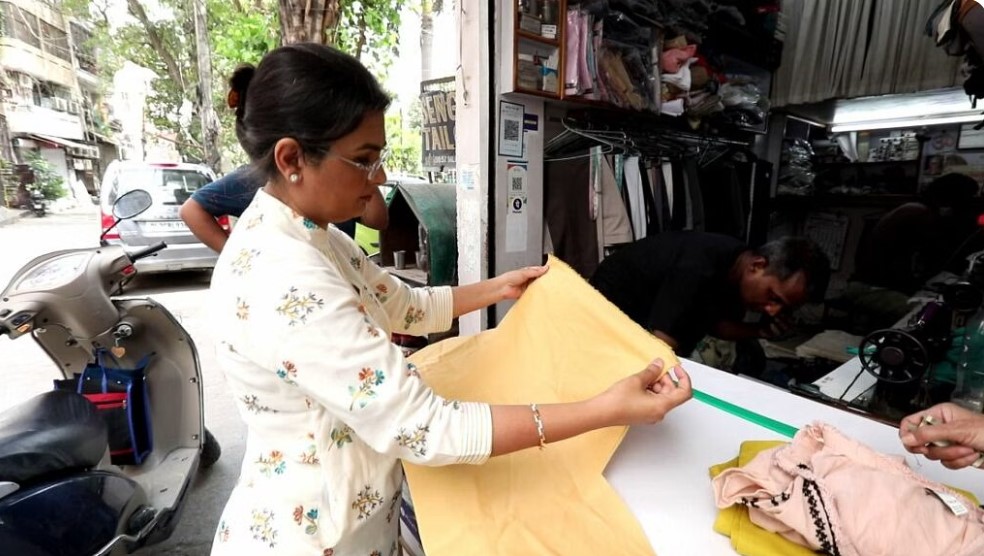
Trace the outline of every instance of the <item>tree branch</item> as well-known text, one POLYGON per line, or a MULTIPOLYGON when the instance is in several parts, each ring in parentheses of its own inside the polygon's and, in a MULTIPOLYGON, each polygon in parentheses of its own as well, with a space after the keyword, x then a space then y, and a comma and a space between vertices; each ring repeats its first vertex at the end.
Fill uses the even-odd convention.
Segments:
POLYGON ((358 35, 356 49, 354 55, 356 59, 361 61, 361 55, 366 42, 367 36, 366 30, 367 24, 365 16, 365 9, 363 6, 360 10, 358 20, 358 35))
POLYGON ((241 13, 244 13, 245 11, 244 7, 240 0, 232 0, 232 2, 236 10, 241 13))
POLYGON ((185 82, 179 66, 173 54, 165 47, 164 42, 157 30, 156 26, 151 22, 139 0, 127 0, 127 4, 129 13, 139 20, 147 33, 150 43, 159 54, 167 69, 169 78, 179 85, 181 89, 185 89, 185 82))

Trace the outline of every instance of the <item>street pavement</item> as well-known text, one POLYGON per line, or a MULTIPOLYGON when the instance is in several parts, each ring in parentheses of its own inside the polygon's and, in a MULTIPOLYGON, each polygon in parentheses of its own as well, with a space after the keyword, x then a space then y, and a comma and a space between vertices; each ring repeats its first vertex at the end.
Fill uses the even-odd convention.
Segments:
MULTIPOLYGON (((203 307, 210 277, 208 273, 176 273, 140 276, 126 289, 126 295, 150 295, 174 313, 196 342, 202 369, 205 397, 205 422, 222 446, 222 457, 214 467, 199 474, 187 501, 178 528, 167 542, 140 550, 139 555, 203 556, 208 554, 221 511, 238 477, 245 444, 245 426, 240 419, 232 397, 228 394, 222 374, 215 364, 213 341, 203 307)), ((54 250, 97 245, 99 230, 99 216, 96 206, 86 206, 39 218, 29 215, 8 221, 0 227, 0 289, 18 269, 33 258, 54 250)), ((0 340, 0 359, 2 363, 4 388, 0 389, 0 411, 34 395, 51 389, 53 379, 58 378, 57 369, 29 337, 23 337, 15 342, 3 336, 0 340)))

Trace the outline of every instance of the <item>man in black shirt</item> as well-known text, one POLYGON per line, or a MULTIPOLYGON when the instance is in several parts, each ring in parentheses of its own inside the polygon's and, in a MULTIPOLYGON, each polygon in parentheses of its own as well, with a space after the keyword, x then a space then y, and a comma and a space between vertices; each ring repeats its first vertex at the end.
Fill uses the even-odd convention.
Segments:
POLYGON ((784 238, 753 249, 732 237, 700 232, 666 232, 637 241, 622 248, 604 260, 590 280, 592 285, 636 322, 666 342, 681 356, 689 356, 701 339, 708 334, 727 340, 741 340, 768 336, 766 327, 741 323, 746 311, 753 311, 776 317, 786 309, 796 307, 808 299, 821 300, 825 292, 830 272, 829 260, 814 242, 805 238, 784 238))

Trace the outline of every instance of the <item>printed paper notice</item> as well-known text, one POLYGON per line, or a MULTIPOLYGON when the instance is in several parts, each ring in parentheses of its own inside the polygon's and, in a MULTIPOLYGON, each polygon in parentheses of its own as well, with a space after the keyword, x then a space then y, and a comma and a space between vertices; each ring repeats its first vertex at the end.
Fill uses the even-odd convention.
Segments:
POLYGON ((523 105, 504 101, 500 101, 499 126, 499 145, 498 154, 502 156, 521 157, 523 153, 523 139, 524 109, 523 105))
POLYGON ((480 165, 476 164, 471 164, 464 167, 461 173, 459 181, 459 185, 462 189, 469 190, 474 190, 479 180, 480 165))

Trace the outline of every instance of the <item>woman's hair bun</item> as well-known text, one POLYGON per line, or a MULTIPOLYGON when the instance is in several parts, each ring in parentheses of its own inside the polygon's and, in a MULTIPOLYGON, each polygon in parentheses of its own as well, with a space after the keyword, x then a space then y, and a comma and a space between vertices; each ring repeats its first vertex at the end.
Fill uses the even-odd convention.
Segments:
POLYGON ((245 101, 248 88, 251 81, 254 76, 256 71, 255 67, 249 64, 243 64, 236 68, 229 81, 230 89, 227 99, 229 107, 235 109, 237 117, 241 118, 245 107, 245 101))

